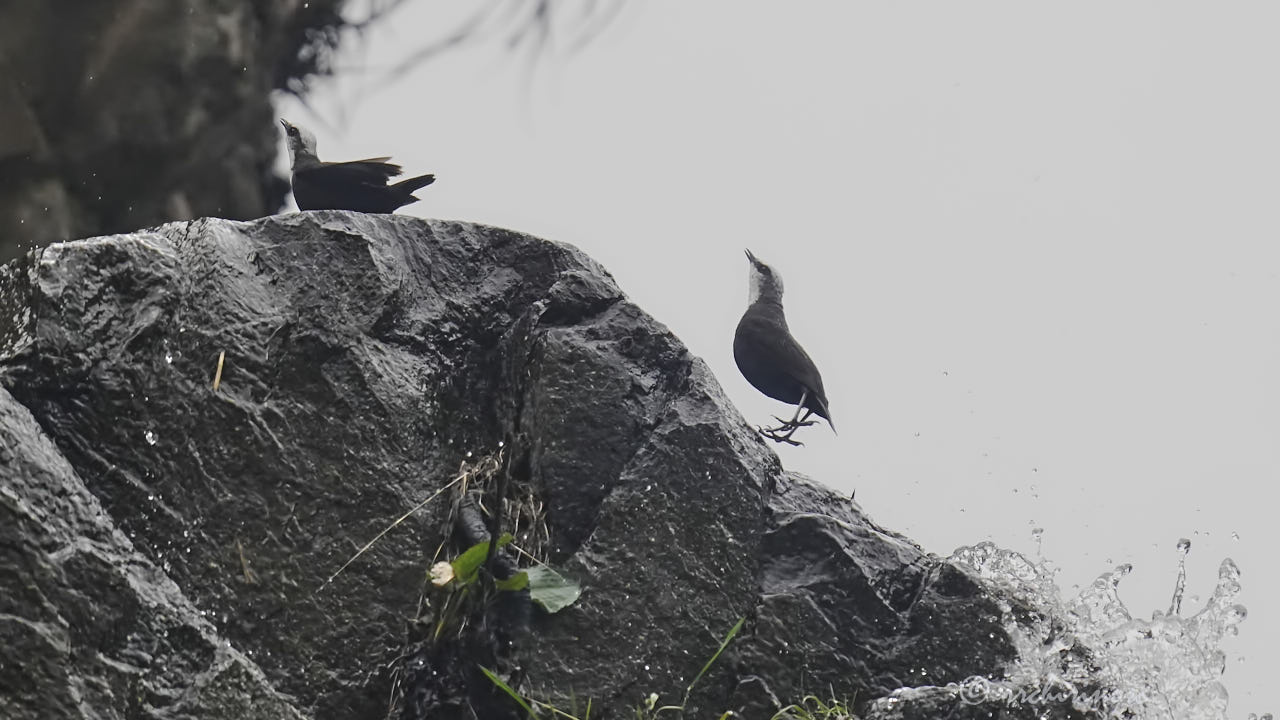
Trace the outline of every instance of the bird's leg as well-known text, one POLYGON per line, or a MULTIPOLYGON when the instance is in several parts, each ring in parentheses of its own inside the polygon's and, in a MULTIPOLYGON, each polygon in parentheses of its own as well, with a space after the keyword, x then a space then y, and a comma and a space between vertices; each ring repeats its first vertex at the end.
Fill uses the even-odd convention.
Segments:
POLYGON ((817 420, 808 420, 813 411, 805 406, 808 394, 807 390, 803 392, 792 419, 785 421, 775 415, 775 419, 781 424, 772 428, 759 428, 759 432, 766 437, 776 442, 789 444, 795 446, 799 446, 803 443, 790 439, 795 431, 801 427, 816 424, 817 420))
POLYGON ((804 391, 792 419, 784 421, 779 416, 774 416, 781 424, 780 428, 801 427, 816 424, 817 421, 806 421, 813 411, 809 408, 805 407, 804 404, 807 398, 807 391, 804 391), (801 417, 801 411, 805 411, 803 417, 801 417))

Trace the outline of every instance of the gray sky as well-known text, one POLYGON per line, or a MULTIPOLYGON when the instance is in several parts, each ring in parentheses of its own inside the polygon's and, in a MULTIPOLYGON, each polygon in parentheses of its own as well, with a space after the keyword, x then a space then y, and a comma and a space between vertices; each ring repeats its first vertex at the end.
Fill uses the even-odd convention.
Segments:
POLYGON ((438 174, 407 214, 496 224, 576 245, 608 267, 628 294, 707 361, 747 419, 762 424, 787 410, 749 387, 734 367, 730 341, 747 296, 746 246, 783 274, 791 329, 822 369, 840 436, 821 426, 800 431, 805 448, 779 448, 785 465, 856 496, 869 515, 941 554, 985 539, 1034 556, 1033 526, 1043 528, 1043 555, 1059 567, 1064 594, 1123 561, 1136 565, 1120 590, 1135 617, 1167 608, 1175 580, 1179 537, 1192 539, 1187 607, 1199 609, 1225 556, 1240 564, 1249 617, 1226 646, 1232 718, 1280 709, 1269 672, 1280 638, 1276 481, 1280 478, 1280 265, 1276 200, 1280 195, 1280 5, 1263 2, 849 2, 635 1, 584 51, 547 55, 534 69, 493 42, 443 55, 389 86, 373 90, 368 81, 464 17, 472 2, 411 3, 343 56, 347 74, 312 95, 313 112, 283 98, 281 114, 314 130, 323 160, 393 154, 409 174, 438 174))

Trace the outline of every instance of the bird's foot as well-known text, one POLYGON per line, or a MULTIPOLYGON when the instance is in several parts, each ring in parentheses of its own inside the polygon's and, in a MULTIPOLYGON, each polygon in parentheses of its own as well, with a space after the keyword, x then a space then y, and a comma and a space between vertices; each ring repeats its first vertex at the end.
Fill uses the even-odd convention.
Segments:
POLYGON ((766 438, 778 443, 785 443, 794 446, 803 446, 802 442, 792 439, 792 435, 801 427, 813 424, 813 421, 801 422, 794 422, 780 421, 782 424, 777 427, 769 428, 759 427, 757 431, 766 438))

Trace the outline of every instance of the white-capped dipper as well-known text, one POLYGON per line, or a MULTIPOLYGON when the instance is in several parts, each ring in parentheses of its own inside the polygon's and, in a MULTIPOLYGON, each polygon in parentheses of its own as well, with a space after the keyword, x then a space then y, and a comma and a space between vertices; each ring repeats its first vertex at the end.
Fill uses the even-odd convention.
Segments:
POLYGON ((300 210, 338 209, 372 213, 390 213, 402 206, 418 201, 413 192, 434 182, 434 175, 428 174, 411 178, 389 185, 388 180, 403 173, 401 166, 387 162, 391 158, 383 157, 344 162, 324 162, 317 158, 315 137, 307 130, 282 119, 281 123, 287 135, 292 171, 291 183, 295 200, 300 210))
POLYGON ((752 386, 767 396, 796 406, 796 412, 790 420, 776 419, 782 424, 774 428, 760 428, 760 432, 769 439, 794 445, 802 444, 790 438, 798 428, 816 423, 808 417, 813 413, 828 421, 834 431, 821 376, 813 361, 790 333, 782 305, 783 285, 781 276, 747 250, 746 254, 749 261, 749 305, 737 326, 733 346, 735 361, 743 375, 752 386))

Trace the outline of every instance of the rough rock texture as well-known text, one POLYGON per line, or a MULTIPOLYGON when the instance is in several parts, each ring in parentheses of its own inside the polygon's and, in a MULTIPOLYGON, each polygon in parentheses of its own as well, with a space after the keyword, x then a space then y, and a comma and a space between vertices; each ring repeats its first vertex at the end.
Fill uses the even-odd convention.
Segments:
POLYGON ((279 695, 251 660, 219 639, 212 626, 158 566, 137 552, 26 409, 0 389, 0 544, 0 687, 0 717, 15 720, 71 717, 242 718, 301 718, 286 699, 279 695))
POLYGON ((144 225, 208 215, 246 219, 265 215, 281 207, 288 185, 272 173, 278 137, 269 95, 317 68, 315 49, 336 42, 337 0, 96 0, 84 3, 0 2, 0 262, 31 247, 93 234, 130 230, 144 225))
POLYGON ((18 586, 43 588, 5 598, 4 620, 25 645, 0 644, 0 705, 26 703, 56 716, 58 708, 9 688, 45 683, 59 688, 109 684, 112 671, 164 692, 65 693, 105 716, 166 717, 165 699, 228 695, 203 691, 212 667, 235 668, 244 703, 287 695, 302 714, 315 718, 468 717, 468 704, 489 702, 480 718, 496 717, 492 687, 478 681, 446 708, 424 685, 433 675, 406 654, 433 552, 449 535, 447 502, 429 503, 326 585, 326 579, 391 521, 451 480, 465 459, 494 454, 501 440, 515 438, 547 514, 550 562, 584 586, 580 601, 555 616, 536 612, 526 633, 504 651, 503 670, 523 692, 565 706, 591 697, 594 717, 624 717, 651 692, 675 703, 738 617, 748 624, 692 695, 688 717, 717 717, 726 709, 759 719, 813 691, 868 703, 902 686, 941 685, 973 675, 998 676, 1013 652, 1000 603, 969 575, 871 522, 853 502, 782 469, 775 455, 734 410, 707 369, 663 327, 625 299, 606 272, 575 249, 492 227, 321 211, 243 222, 202 220, 48 247, 0 270, 0 382, 27 411, 8 405, 4 462, 18 469, 0 478, 0 512, 19 518, 60 518, 0 523, 18 586), (195 606, 212 625, 190 622, 183 643, 145 651, 153 663, 114 658, 156 634, 154 618, 191 617, 195 606), (220 353, 226 353, 218 392, 210 388, 220 353), (63 547, 97 547, 80 563, 63 547))

